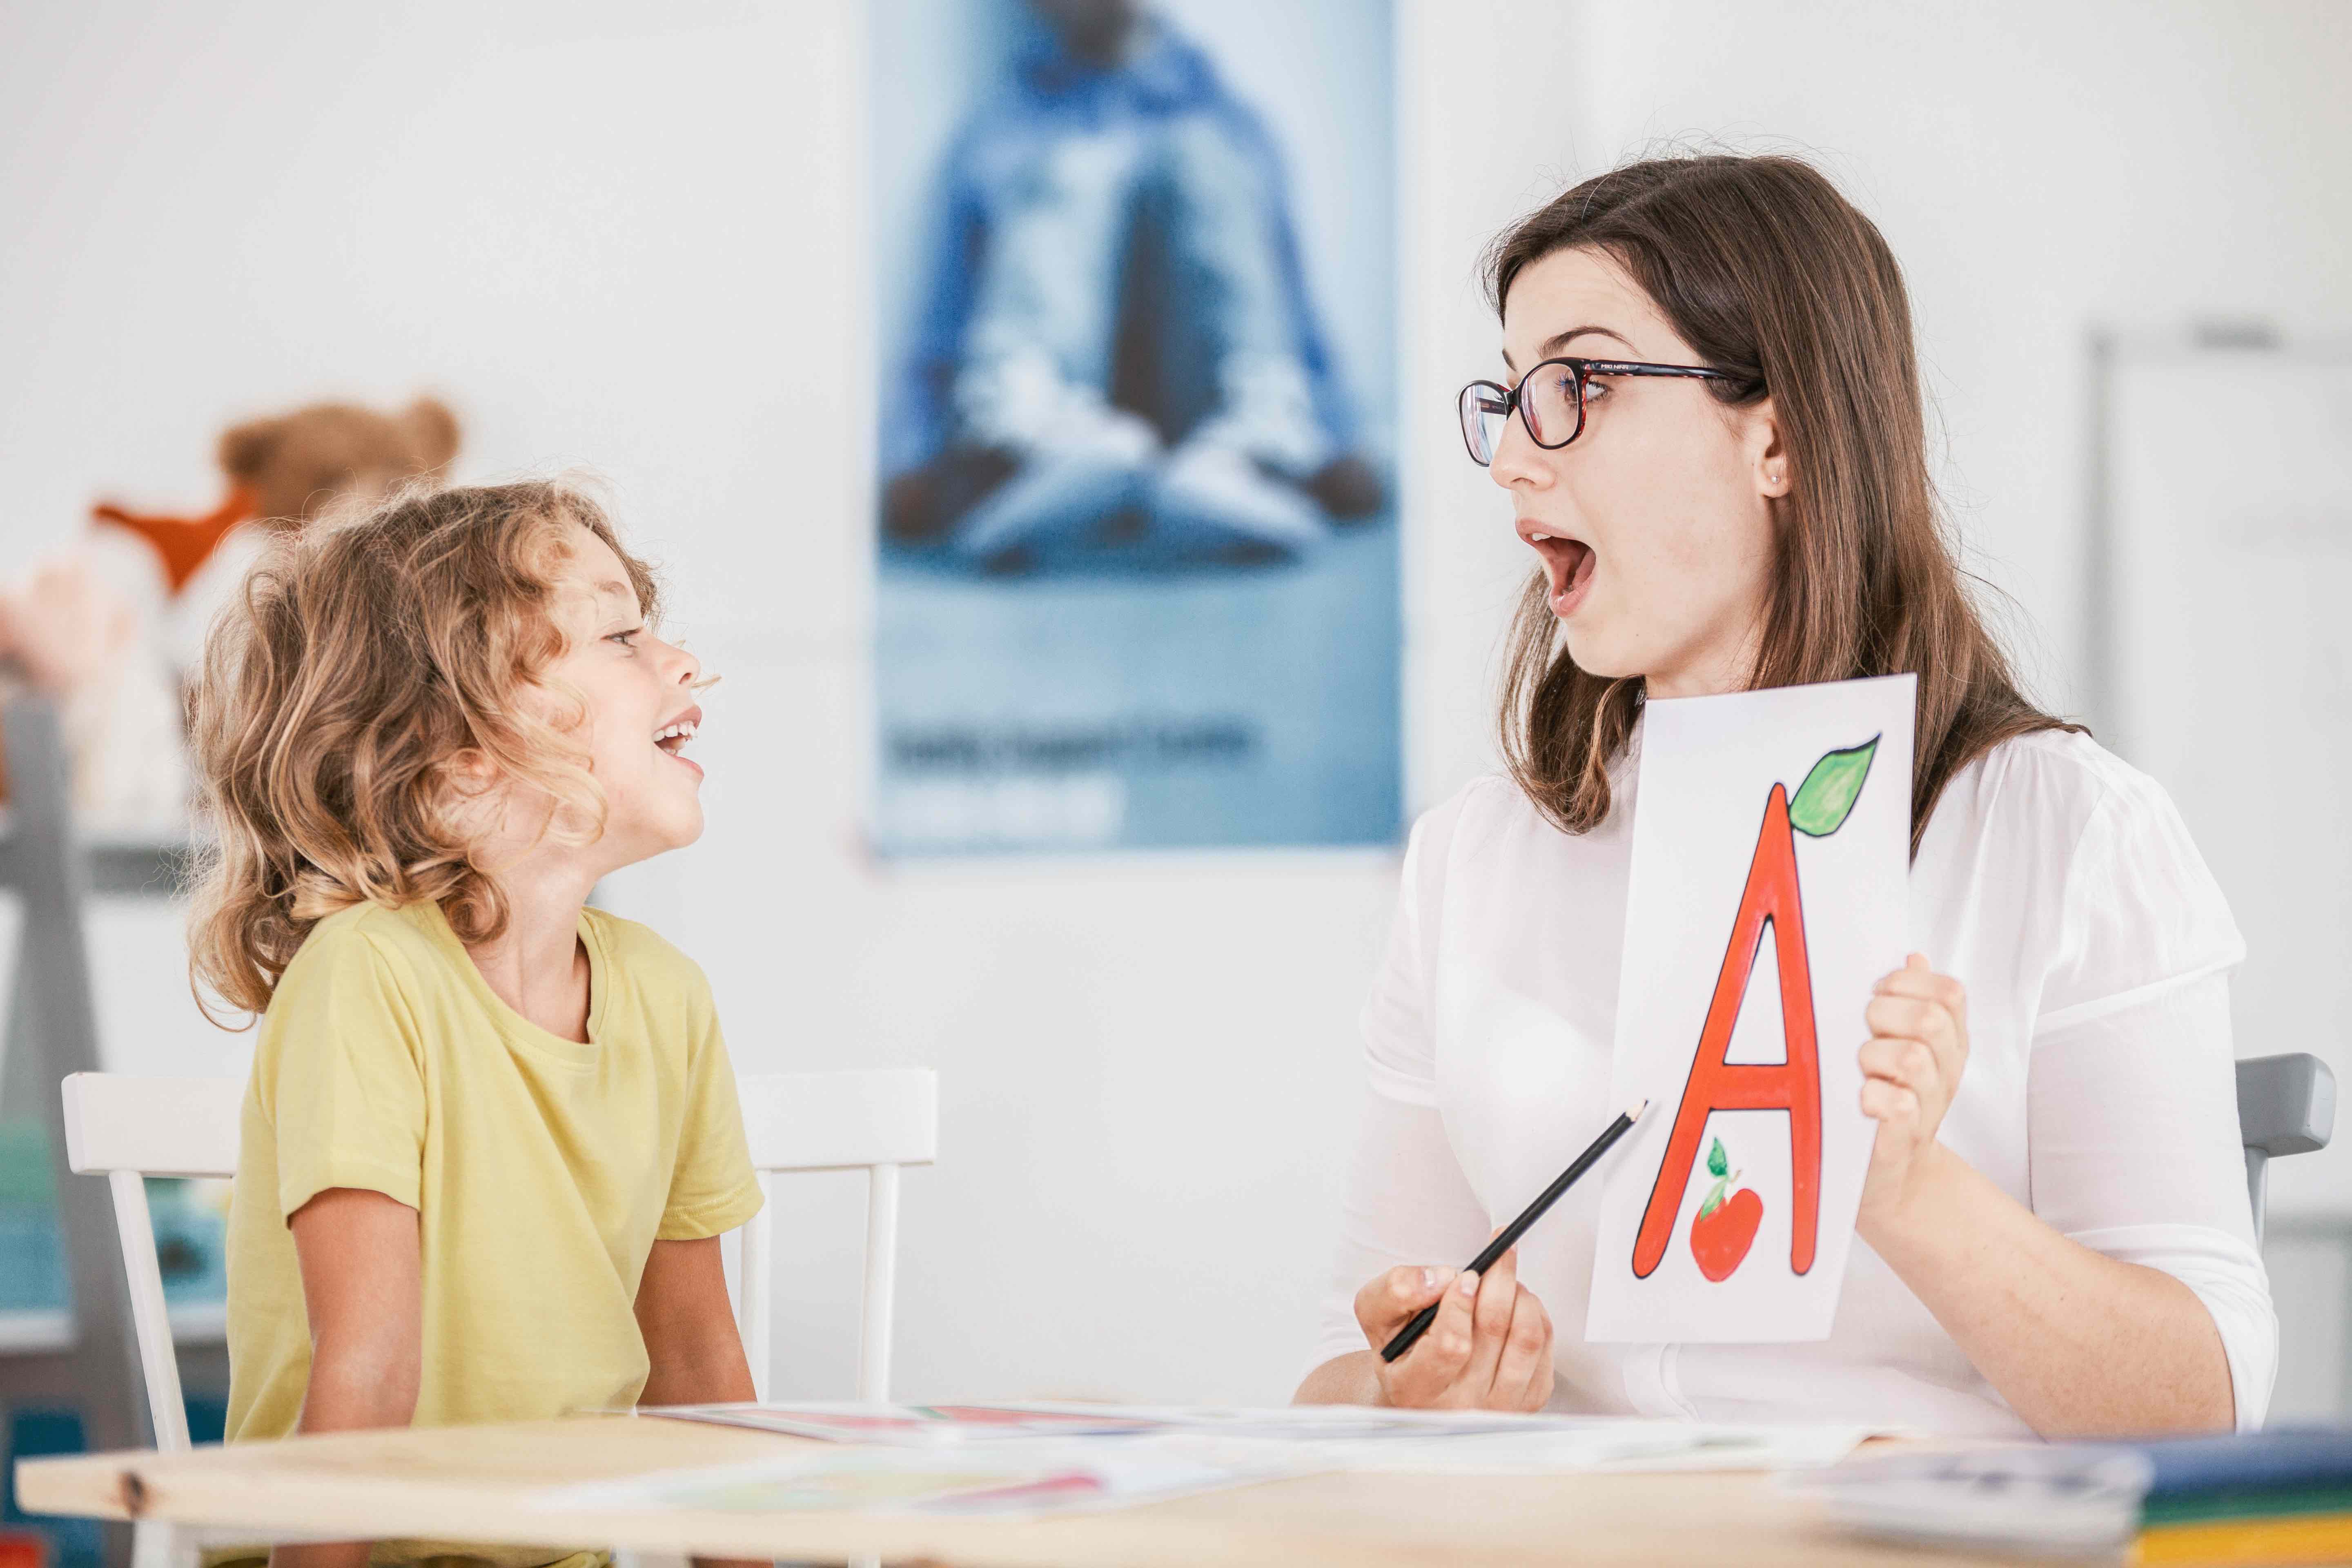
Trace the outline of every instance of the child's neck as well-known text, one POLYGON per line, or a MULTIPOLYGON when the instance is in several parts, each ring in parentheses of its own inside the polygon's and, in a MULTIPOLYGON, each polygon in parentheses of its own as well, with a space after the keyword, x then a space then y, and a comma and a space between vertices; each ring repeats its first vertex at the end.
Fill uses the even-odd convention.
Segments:
POLYGON ((564 1039, 586 1044, 591 968, 578 934, 580 915, 596 879, 592 872, 535 855, 497 878, 509 907, 506 930, 494 941, 467 944, 468 954, 492 992, 526 1020, 564 1039))

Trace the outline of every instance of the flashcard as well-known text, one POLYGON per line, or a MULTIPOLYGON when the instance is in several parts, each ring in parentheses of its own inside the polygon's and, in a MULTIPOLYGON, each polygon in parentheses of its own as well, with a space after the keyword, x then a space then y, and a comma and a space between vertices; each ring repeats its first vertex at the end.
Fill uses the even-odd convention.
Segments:
POLYGON ((1915 679, 1906 676, 1648 703, 1643 724, 1611 1104, 1651 1103, 1612 1159, 1602 1200, 1585 1335, 1593 1342, 1771 1342, 1824 1339, 1833 1321, 1875 1125, 1858 1109, 1864 1011, 1875 982, 1905 961, 1915 679))

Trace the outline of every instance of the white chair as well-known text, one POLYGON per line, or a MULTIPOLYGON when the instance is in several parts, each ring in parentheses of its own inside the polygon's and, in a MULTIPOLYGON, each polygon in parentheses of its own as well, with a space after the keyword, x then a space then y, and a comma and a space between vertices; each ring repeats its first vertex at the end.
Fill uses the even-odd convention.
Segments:
MULTIPOLYGON (((130 1289, 133 1325, 157 1448, 184 1452, 190 1445, 176 1357, 144 1185, 146 1176, 230 1178, 235 1174, 244 1083, 229 1079, 173 1079, 79 1072, 62 1080, 68 1166, 76 1173, 104 1173, 109 1181, 130 1289)), ((868 1401, 887 1400, 894 1311, 899 1170, 934 1161, 937 1142, 936 1074, 923 1069, 746 1075, 738 1083, 751 1161, 767 1198, 777 1173, 865 1169, 870 1176, 856 1397, 868 1401)), ((736 1310, 757 1392, 764 1399, 771 1386, 774 1259, 770 1209, 766 1205, 741 1232, 736 1310)), ((194 1563, 198 1548, 214 1535, 142 1523, 133 1558, 143 1568, 194 1563)), ((249 1541, 248 1532, 216 1532, 223 1542, 249 1541)))
MULTIPOLYGON (((244 1083, 231 1079, 172 1079, 85 1072, 66 1076, 61 1088, 68 1167, 75 1173, 107 1175, 129 1286, 132 1323, 156 1446, 163 1453, 184 1451, 191 1447, 170 1321, 143 1180, 149 1175, 226 1179, 236 1172, 244 1083)), ((138 1568, 192 1568, 204 1544, 250 1542, 253 1532, 207 1532, 142 1521, 134 1529, 133 1563, 138 1568)))
POLYGON ((226 1179, 235 1175, 244 1083, 231 1079, 173 1079, 79 1072, 61 1080, 68 1160, 72 1172, 107 1175, 129 1284, 131 1316, 157 1449, 163 1452, 184 1451, 190 1443, 174 1348, 144 1184, 145 1176, 226 1179))
POLYGON ((866 1169, 869 1181, 856 1398, 868 1403, 888 1399, 900 1168, 933 1163, 936 1156, 938 1122, 936 1073, 924 1068, 743 1076, 738 1083, 751 1158, 769 1203, 741 1231, 737 1316, 757 1394, 765 1400, 772 1385, 772 1176, 783 1173, 866 1169))

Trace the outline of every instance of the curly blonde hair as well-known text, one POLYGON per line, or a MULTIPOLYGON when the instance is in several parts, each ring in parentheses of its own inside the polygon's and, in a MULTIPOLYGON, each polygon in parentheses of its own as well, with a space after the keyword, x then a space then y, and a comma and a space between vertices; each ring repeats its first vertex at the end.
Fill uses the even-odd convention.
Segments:
POLYGON ((278 538, 211 631, 193 705, 193 746, 213 839, 199 869, 191 927, 191 973, 200 1005, 222 1026, 206 992, 238 1013, 258 1015, 311 927, 332 912, 364 901, 394 908, 431 900, 465 942, 492 941, 505 931, 509 908, 493 875, 475 859, 466 827, 468 777, 496 776, 546 794, 550 821, 585 822, 587 839, 602 831, 605 800, 570 728, 578 717, 520 698, 566 649, 551 605, 556 574, 583 527, 620 557, 649 622, 658 608, 653 573, 622 547, 605 510, 574 485, 538 481, 473 488, 411 488, 356 514, 316 522, 278 538))

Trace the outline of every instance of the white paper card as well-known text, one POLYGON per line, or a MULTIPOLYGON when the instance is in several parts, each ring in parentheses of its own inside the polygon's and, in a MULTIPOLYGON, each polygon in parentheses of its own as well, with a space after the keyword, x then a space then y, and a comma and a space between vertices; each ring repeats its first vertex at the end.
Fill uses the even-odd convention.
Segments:
POLYGON ((1613 1055, 1612 1103, 1651 1105, 1608 1162, 1585 1337, 1594 1342, 1776 1342, 1825 1339, 1834 1317, 1875 1124, 1859 1111, 1864 1015, 1874 984, 1906 959, 1915 679, 1906 676, 1647 703, 1641 742, 1624 949, 1613 1055))

